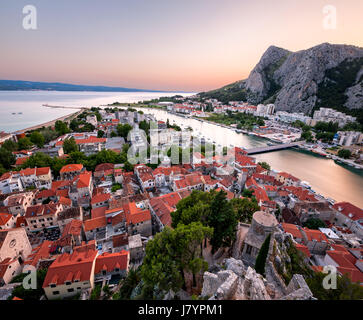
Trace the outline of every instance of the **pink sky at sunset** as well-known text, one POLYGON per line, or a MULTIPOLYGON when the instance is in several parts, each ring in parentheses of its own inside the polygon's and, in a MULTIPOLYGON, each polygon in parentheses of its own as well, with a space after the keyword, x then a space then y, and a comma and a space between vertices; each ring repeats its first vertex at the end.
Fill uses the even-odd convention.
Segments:
POLYGON ((171 1, 162 0, 108 1, 57 1, 35 0, 31 2, 37 8, 38 30, 26 30, 22 28, 22 8, 29 2, 20 0, 16 1, 2 1, 0 13, 0 28, 7 31, 1 33, 0 68, 0 79, 58 82, 81 84, 118 86, 148 89, 198 91, 213 89, 247 77, 266 49, 272 44, 293 51, 306 49, 324 42, 355 45, 363 47, 363 0, 335 1, 322 0, 236 1, 229 0, 171 1), (323 7, 329 4, 337 7, 337 28, 333 30, 323 29, 323 7))

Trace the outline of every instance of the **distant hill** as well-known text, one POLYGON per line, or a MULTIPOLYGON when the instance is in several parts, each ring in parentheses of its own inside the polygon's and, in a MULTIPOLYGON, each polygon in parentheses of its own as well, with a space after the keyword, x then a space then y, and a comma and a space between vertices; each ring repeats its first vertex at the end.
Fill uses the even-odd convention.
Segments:
POLYGON ((318 107, 330 107, 357 116, 363 124, 363 48, 349 45, 340 45, 324 43, 309 49, 293 52, 273 46, 269 47, 246 80, 242 80, 213 91, 205 92, 198 94, 202 97, 216 98, 223 102, 238 100, 247 101, 254 104, 263 103, 274 103, 277 110, 283 110, 291 112, 302 112, 309 115, 318 107))
POLYGON ((0 80, 0 90, 34 90, 57 91, 84 91, 107 92, 164 92, 157 90, 150 90, 130 88, 119 87, 97 86, 80 85, 61 83, 35 82, 30 81, 6 80, 0 80))

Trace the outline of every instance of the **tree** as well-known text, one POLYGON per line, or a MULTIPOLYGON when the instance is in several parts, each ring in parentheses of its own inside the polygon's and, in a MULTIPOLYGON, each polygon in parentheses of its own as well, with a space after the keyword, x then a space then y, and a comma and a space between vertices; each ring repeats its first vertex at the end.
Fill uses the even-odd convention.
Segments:
POLYGON ((141 280, 140 268, 136 270, 134 269, 130 269, 128 273, 126 278, 122 281, 122 283, 120 287, 119 296, 113 298, 113 299, 128 300, 129 300, 132 292, 134 288, 138 285, 141 280))
POLYGON ((342 158, 346 159, 351 157, 351 151, 347 149, 340 149, 338 152, 338 156, 342 158))
POLYGON ((193 190, 191 194, 178 202, 176 206, 177 210, 171 213, 172 221, 172 227, 175 228, 180 224, 189 224, 193 222, 201 222, 205 225, 207 225, 207 218, 210 213, 210 206, 213 199, 213 193, 204 192, 196 190, 193 190))
POLYGON ((145 283, 153 287, 157 285, 162 290, 168 291, 171 289, 175 292, 179 291, 183 285, 183 276, 181 272, 181 267, 180 260, 176 259, 177 252, 181 252, 178 248, 178 244, 173 241, 174 236, 174 232, 171 228, 167 227, 163 229, 163 231, 155 235, 154 239, 147 243, 145 255, 141 269, 142 278, 145 283))
MULTIPOLYGON (((47 273, 47 269, 39 269, 36 271, 37 283, 36 289, 24 289, 23 285, 22 284, 14 288, 10 297, 11 300, 14 296, 20 298, 24 300, 39 300, 40 298, 44 293, 42 287, 45 277, 47 273)), ((26 273, 22 273, 12 279, 11 283, 16 283, 21 282, 21 284, 23 280, 28 274, 26 273)))
POLYGON ((269 171, 271 170, 271 169, 270 165, 266 162, 258 162, 259 165, 263 168, 269 171))
POLYGON ((211 211, 207 218, 208 226, 212 227, 214 231, 211 240, 212 250, 213 254, 218 248, 231 246, 236 237, 236 232, 238 221, 235 213, 231 205, 226 198, 226 193, 222 190, 217 193, 213 200, 211 204, 211 211))
POLYGON ((16 142, 10 139, 8 140, 7 140, 0 146, 3 148, 12 152, 17 150, 18 148, 18 146, 16 142))
POLYGON ((350 280, 348 276, 344 274, 343 276, 337 276, 337 288, 334 290, 325 289, 322 284, 324 279, 327 275, 321 272, 317 272, 311 277, 307 277, 306 281, 315 298, 319 300, 363 300, 363 287, 358 283, 354 283, 350 280))
POLYGON ((72 152, 78 151, 78 147, 74 138, 72 137, 67 139, 63 141, 63 147, 64 153, 68 154, 72 152))
POLYGON ((311 229, 318 230, 320 228, 325 228, 326 226, 326 224, 321 220, 317 218, 309 218, 303 225, 303 226, 309 228, 307 229, 311 229))
POLYGON ((124 163, 124 167, 123 167, 125 171, 130 172, 134 170, 134 166, 127 161, 124 163))
POLYGON ((210 238, 213 233, 213 229, 208 227, 203 226, 200 222, 194 222, 188 225, 179 224, 175 231, 175 240, 179 245, 181 258, 182 269, 192 273, 193 277, 193 286, 196 287, 196 279, 195 277, 197 273, 206 271, 208 268, 208 264, 202 257, 201 245, 205 238, 210 238))
POLYGON ((102 130, 98 130, 97 135, 98 138, 102 138, 105 134, 106 133, 102 130))
POLYGON ((32 145, 32 143, 28 137, 23 137, 25 138, 20 138, 18 141, 18 149, 20 150, 24 150, 29 149, 32 145))
POLYGON ((240 222, 249 223, 252 221, 252 217, 255 212, 259 210, 259 207, 257 202, 255 199, 251 200, 247 198, 235 198, 230 200, 230 202, 236 214, 237 218, 240 222))
POLYGON ((188 225, 179 224, 176 229, 166 228, 155 236, 154 239, 148 242, 146 248, 146 252, 141 269, 142 280, 150 287, 157 287, 162 290, 167 291, 172 290, 175 292, 179 291, 184 284, 184 272, 192 272, 194 281, 196 273, 207 270, 208 265, 202 258, 201 246, 203 241, 206 237, 210 237, 213 231, 211 228, 203 226, 200 222, 194 222, 188 225))
POLYGON ((258 255, 256 259, 255 268, 256 272, 264 276, 265 276, 265 266, 268 253, 271 236, 271 234, 269 234, 266 238, 261 247, 259 251, 258 255))
POLYGON ((98 300, 100 298, 101 290, 101 285, 97 284, 93 289, 90 296, 90 300, 98 300))
POLYGON ((45 139, 43 135, 37 131, 34 131, 30 136, 30 141, 35 144, 39 148, 43 147, 45 142, 45 139))
POLYGON ((127 139, 128 133, 132 130, 132 126, 128 124, 118 124, 116 130, 117 128, 117 131, 118 135, 125 138, 126 139, 127 139))
POLYGON ((243 198, 244 197, 251 198, 253 194, 253 190, 249 189, 244 189, 242 193, 243 198))
POLYGON ((12 152, 7 149, 3 147, 1 147, 0 150, 0 164, 6 169, 10 169, 11 167, 15 162, 15 157, 12 153, 12 152))
POLYGON ((311 131, 309 130, 307 131, 306 131, 301 134, 301 138, 307 141, 307 142, 311 142, 313 137, 311 131))
POLYGON ((62 121, 58 120, 55 123, 55 130, 59 133, 57 134, 63 135, 70 132, 70 131, 66 123, 62 121))
POLYGON ((114 184, 111 189, 111 192, 115 192, 123 187, 121 185, 117 183, 118 184, 114 184))

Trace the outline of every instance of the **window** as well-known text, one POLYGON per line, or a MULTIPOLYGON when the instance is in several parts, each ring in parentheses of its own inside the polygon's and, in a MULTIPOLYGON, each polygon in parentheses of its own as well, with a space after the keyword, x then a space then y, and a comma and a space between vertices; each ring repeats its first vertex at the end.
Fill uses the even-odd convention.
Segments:
POLYGON ((58 295, 59 293, 59 291, 53 291, 53 295, 58 295))
POLYGON ((66 290, 69 292, 74 292, 74 288, 70 288, 66 290))
POLYGON ((65 284, 67 285, 71 285, 71 282, 70 281, 66 281, 65 284))
POLYGON ((56 286, 56 284, 50 284, 51 289, 52 288, 55 288, 56 286))
POLYGON ((252 250, 252 246, 248 245, 247 244, 246 252, 247 254, 251 254, 252 250))

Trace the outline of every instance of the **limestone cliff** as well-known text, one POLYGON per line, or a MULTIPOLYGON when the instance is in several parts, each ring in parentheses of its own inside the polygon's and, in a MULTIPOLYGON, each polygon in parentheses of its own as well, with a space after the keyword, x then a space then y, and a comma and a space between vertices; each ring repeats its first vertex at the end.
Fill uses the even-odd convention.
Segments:
POLYGON ((320 106, 348 109, 363 109, 363 48, 349 45, 340 45, 324 43, 309 49, 293 52, 273 46, 269 47, 246 80, 240 81, 218 90, 199 94, 203 97, 221 98, 226 102, 234 99, 239 93, 239 97, 245 97, 249 103, 275 103, 277 110, 284 110, 292 112, 303 112, 309 115, 313 109, 320 106))

